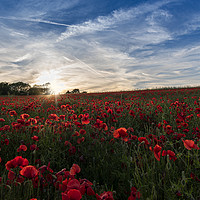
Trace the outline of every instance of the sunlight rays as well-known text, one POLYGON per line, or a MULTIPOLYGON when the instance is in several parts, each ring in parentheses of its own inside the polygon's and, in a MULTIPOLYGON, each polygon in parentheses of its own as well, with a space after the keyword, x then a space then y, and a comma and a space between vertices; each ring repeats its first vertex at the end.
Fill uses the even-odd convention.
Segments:
POLYGON ((65 88, 64 87, 64 83, 60 81, 61 76, 57 73, 59 72, 55 70, 47 70, 49 71, 44 71, 40 73, 39 77, 37 78, 36 83, 37 84, 41 85, 46 83, 50 83, 50 89, 52 94, 58 94, 62 92, 65 88))

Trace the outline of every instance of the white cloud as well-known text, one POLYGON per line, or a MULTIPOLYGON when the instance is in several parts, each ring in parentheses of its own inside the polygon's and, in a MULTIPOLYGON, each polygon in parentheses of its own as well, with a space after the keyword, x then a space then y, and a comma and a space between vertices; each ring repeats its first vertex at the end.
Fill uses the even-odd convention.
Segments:
MULTIPOLYGON (((31 22, 42 23, 55 25, 68 27, 72 25, 62 24, 64 23, 59 23, 51 21, 45 20, 38 18, 32 18, 28 17, 24 18, 18 17, 6 17, 0 16, 0 19, 9 20, 20 21, 31 22)), ((19 32, 18 34, 20 34, 19 32)))
POLYGON ((15 62, 20 62, 24 60, 30 59, 31 57, 32 56, 28 53, 29 54, 24 54, 26 55, 21 56, 14 61, 15 62))
MULTIPOLYGON (((158 2, 154 4, 143 4, 137 7, 134 7, 127 10, 117 10, 115 11, 111 14, 107 16, 100 16, 94 20, 90 20, 80 24, 69 27, 65 32, 64 31, 58 39, 58 41, 60 41, 70 37, 75 36, 92 33, 99 31, 103 31, 103 30, 115 28, 115 26, 119 26, 119 24, 122 24, 127 21, 132 20, 136 20, 136 17, 146 14, 160 8, 162 6, 170 2, 168 1, 164 2, 158 2)), ((163 11, 161 14, 167 16, 167 13, 163 11)))
POLYGON ((11 10, 11 12, 7 11, 7 14, 12 16, 16 16, 20 18, 42 18, 50 13, 54 12, 58 12, 59 10, 66 9, 70 9, 72 8, 79 3, 80 0, 55 0, 57 1, 47 0, 43 1, 39 0, 19 0, 13 5, 14 9, 15 10, 11 10))

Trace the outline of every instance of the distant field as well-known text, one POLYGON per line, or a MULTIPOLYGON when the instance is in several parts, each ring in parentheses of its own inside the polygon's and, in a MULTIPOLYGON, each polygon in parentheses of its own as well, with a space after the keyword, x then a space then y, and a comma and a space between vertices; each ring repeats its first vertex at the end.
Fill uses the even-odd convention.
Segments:
POLYGON ((119 199, 117 200, 154 199, 177 199, 200 200, 200 158, 199 154, 200 140, 200 88, 178 88, 176 89, 167 89, 145 90, 126 92, 75 94, 53 96, 24 96, 0 97, 0 131, 1 135, 0 160, 0 200, 44 199, 55 200, 59 199, 66 200, 93 199, 106 200, 119 199))

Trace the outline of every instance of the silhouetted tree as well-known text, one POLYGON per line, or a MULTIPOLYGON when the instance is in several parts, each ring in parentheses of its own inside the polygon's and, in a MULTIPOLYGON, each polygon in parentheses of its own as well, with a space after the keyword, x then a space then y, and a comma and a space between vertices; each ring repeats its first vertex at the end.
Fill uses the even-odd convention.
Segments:
POLYGON ((72 93, 77 93, 75 94, 80 93, 79 89, 74 89, 73 88, 72 93))
POLYGON ((40 95, 41 93, 41 89, 36 87, 31 87, 29 90, 29 95, 40 95))
POLYGON ((29 90, 31 87, 29 84, 22 82, 15 82, 17 83, 13 83, 9 85, 10 90, 11 94, 18 95, 27 95, 29 90))
POLYGON ((40 86, 44 89, 43 90, 44 94, 47 95, 48 95, 52 93, 51 88, 50 90, 51 84, 48 82, 40 86))
POLYGON ((0 85, 0 95, 6 95, 10 94, 10 88, 9 83, 5 82, 1 82, 0 85))
POLYGON ((42 85, 36 85, 36 84, 32 87, 29 89, 29 94, 32 95, 49 95, 51 93, 50 88, 50 83, 46 83, 42 85))

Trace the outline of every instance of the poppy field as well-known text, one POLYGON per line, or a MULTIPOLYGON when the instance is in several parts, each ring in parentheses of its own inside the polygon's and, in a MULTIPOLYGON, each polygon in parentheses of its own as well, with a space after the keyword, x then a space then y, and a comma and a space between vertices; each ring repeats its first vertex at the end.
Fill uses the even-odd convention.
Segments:
POLYGON ((145 90, 126 92, 94 93, 79 94, 32 96, 0 96, 0 132, 1 136, 0 157, 0 199, 5 200, 78 200, 82 199, 113 200, 130 200, 143 199, 147 200, 158 199, 177 199, 200 200, 200 98, 200 88, 178 88, 174 89, 145 90))

